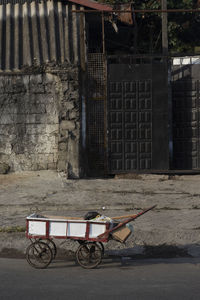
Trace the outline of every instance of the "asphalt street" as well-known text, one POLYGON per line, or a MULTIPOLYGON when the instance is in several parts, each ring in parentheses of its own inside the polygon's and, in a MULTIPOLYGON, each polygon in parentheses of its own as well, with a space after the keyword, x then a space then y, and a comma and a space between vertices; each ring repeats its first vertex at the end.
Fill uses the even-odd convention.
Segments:
POLYGON ((190 300, 196 300, 200 298, 200 260, 187 258, 183 259, 131 260, 127 259, 115 260, 110 259, 104 260, 98 269, 87 270, 80 267, 73 261, 55 261, 46 269, 42 270, 34 269, 27 264, 26 260, 18 259, 2 259, 0 261, 0 300, 47 299, 110 299, 163 300, 190 300))

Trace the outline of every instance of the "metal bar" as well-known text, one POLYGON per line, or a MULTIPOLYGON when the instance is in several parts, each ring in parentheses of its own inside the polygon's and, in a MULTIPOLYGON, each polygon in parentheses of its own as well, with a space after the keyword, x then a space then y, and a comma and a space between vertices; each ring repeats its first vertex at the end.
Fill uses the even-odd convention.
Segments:
POLYGON ((62 3, 60 2, 58 2, 58 24, 60 40, 60 59, 63 64, 65 58, 64 57, 64 37, 63 22, 63 18, 62 3))
MULTIPOLYGON (((164 55, 167 55, 168 53, 168 26, 167 13, 162 13, 162 51, 164 55)), ((162 0, 161 2, 162 10, 167 10, 167 0, 162 0)))
POLYGON ((40 60, 40 52, 38 39, 38 35, 37 18, 37 6, 36 2, 32 2, 30 5, 31 15, 31 27, 33 39, 32 41, 33 43, 33 50, 35 62, 34 63, 38 64, 36 65, 40 65, 41 61, 40 60))
MULTIPOLYGON (((78 63, 78 44, 77 29, 77 20, 76 15, 73 14, 72 17, 72 28, 73 44, 74 59, 74 63, 78 63)), ((73 9, 77 6, 73 5, 72 4, 72 9, 73 9)))
MULTIPOLYGON (((86 69, 86 51, 85 46, 86 48, 85 43, 85 25, 84 14, 82 13, 80 16, 80 60, 81 68, 84 72, 86 69)), ((83 13, 84 12, 84 8, 82 6, 80 9, 83 13)))
POLYGON ((49 238, 49 234, 50 222, 48 220, 46 223, 46 238, 49 238))
POLYGON ((2 41, 3 35, 3 31, 4 15, 4 9, 3 5, 0 5, 0 69, 4 68, 3 67, 2 60, 3 47, 5 47, 5 46, 2 41))
POLYGON ((69 31, 68 33, 69 27, 69 10, 68 12, 69 8, 67 4, 65 7, 64 27, 64 37, 65 43, 64 41, 65 45, 65 60, 69 61, 70 60, 70 56, 69 41, 69 31))
POLYGON ((29 24, 29 16, 28 7, 28 3, 25 3, 23 6, 23 41, 23 65, 31 65, 32 61, 31 56, 31 43, 30 39, 29 24))
POLYGON ((9 2, 6 6, 6 40, 5 47, 6 45, 5 57, 6 55, 5 64, 5 69, 8 70, 10 69, 10 62, 11 40, 11 5, 9 2))
POLYGON ((48 19, 49 32, 50 36, 49 40, 50 48, 50 60, 52 61, 56 61, 56 45, 55 28, 55 19, 54 14, 55 10, 54 7, 54 3, 50 1, 47 1, 47 5, 48 19))
POLYGON ((14 6, 14 70, 20 69, 19 68, 19 31, 20 23, 19 25, 20 12, 20 8, 19 3, 14 6))
POLYGON ((107 154, 108 144, 107 129, 108 131, 107 113, 107 59, 105 55, 103 57, 103 71, 104 93, 104 173, 107 174, 108 172, 108 158, 107 154))
MULTIPOLYGON (((79 25, 80 45, 80 64, 82 72, 80 73, 81 85, 80 83, 81 99, 81 138, 83 151, 85 151, 86 145, 86 93, 86 68, 87 54, 86 56, 87 51, 86 46, 86 36, 85 19, 85 15, 84 13, 79 15, 79 25)), ((84 12, 84 7, 81 6, 80 9, 83 12, 84 12)), ((83 157, 86 157, 85 156, 85 152, 83 152, 83 157)), ((84 162, 84 158, 83 159, 84 162)))
POLYGON ((40 29, 41 41, 42 53, 43 63, 45 63, 50 60, 48 48, 47 30, 45 20, 47 17, 46 10, 45 12, 45 7, 44 3, 38 3, 39 8, 38 9, 40 13, 40 29))
MULTIPOLYGON (((120 53, 120 58, 134 58, 132 59, 139 58, 149 58, 147 59, 154 58, 161 58, 164 56, 161 54, 140 54, 126 55, 122 54, 122 56, 120 53)), ((108 59, 119 58, 119 55, 107 55, 107 57, 108 59)), ((189 56, 195 56, 192 54, 190 55, 186 55, 189 56)), ((178 57, 180 56, 179 54, 178 57)), ((196 56, 198 56, 197 54, 196 56)), ((184 54, 183 55, 184 57, 184 54)))
MULTIPOLYGON (((199 124, 199 81, 198 79, 196 83, 195 86, 196 84, 197 98, 197 124, 199 124)), ((198 136, 197 141, 198 141, 197 144, 197 154, 198 152, 197 157, 197 164, 198 168, 200 167, 199 160, 199 136, 200 138, 199 132, 200 128, 198 125, 197 130, 197 138, 198 136)))
MULTIPOLYGON (((106 53, 105 46, 105 33, 104 14, 102 11, 102 40, 103 64, 103 76, 104 94, 104 157, 106 157, 107 139, 107 133, 106 135, 107 129, 107 88, 106 84, 107 80, 106 81, 107 76, 105 68, 106 68, 106 64, 105 51, 106 53)), ((104 172, 108 171, 107 170, 107 159, 108 158, 104 159, 104 172)))
MULTIPOLYGON (((119 13, 173 13, 196 12, 200 12, 200 9, 159 9, 161 10, 155 9, 148 9, 142 10, 138 9, 132 10, 115 10, 115 9, 111 11, 95 10, 84 10, 85 13, 119 13)), ((72 12, 80 13, 80 10, 72 10, 72 12)))
POLYGON ((102 44, 103 52, 102 50, 103 54, 105 54, 105 34, 104 19, 104 12, 102 12, 102 44))

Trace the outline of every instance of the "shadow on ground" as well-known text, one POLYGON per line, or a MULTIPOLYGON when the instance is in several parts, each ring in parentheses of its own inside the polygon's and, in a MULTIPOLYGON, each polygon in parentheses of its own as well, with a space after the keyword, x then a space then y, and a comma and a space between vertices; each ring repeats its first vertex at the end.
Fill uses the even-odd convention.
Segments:
MULTIPOLYGON (((113 259, 117 258, 122 259, 120 258, 137 259, 142 259, 175 258, 185 258, 194 257, 187 250, 193 248, 196 255, 196 257, 200 256, 200 245, 196 244, 192 245, 186 245, 179 247, 175 245, 169 245, 163 244, 155 246, 149 245, 141 246, 139 253, 135 253, 135 248, 131 248, 121 249, 117 250, 113 249, 105 251, 104 258, 109 259, 109 258, 113 259), (199 255, 197 254, 199 250, 199 255)), ((25 250, 24 253, 16 249, 12 248, 3 248, 0 253, 0 258, 25 258, 25 250)), ((73 251, 62 248, 57 248, 57 254, 56 258, 63 260, 71 260, 75 259, 75 254, 73 251)))

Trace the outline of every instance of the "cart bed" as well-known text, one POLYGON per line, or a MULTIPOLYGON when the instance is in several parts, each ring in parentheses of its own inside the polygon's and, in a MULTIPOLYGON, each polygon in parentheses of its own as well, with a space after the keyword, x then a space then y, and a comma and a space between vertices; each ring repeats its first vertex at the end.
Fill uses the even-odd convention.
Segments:
POLYGON ((70 239, 80 240, 97 241, 101 241, 106 242, 108 238, 106 235, 101 238, 97 237, 103 234, 110 229, 112 223, 105 221, 78 220, 71 219, 43 218, 39 218, 31 216, 26 218, 26 228, 27 226, 26 234, 27 238, 41 238, 45 239, 47 238, 70 239))

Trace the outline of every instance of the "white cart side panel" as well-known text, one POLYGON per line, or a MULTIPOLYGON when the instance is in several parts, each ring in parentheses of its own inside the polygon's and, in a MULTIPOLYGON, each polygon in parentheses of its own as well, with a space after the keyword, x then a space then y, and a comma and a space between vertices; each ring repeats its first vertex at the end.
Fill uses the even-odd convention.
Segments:
POLYGON ((67 232, 67 223, 65 222, 56 222, 50 221, 49 228, 49 235, 52 236, 66 236, 67 232))
POLYGON ((93 238, 99 236, 97 235, 103 234, 106 230, 106 225, 104 224, 94 224, 90 223, 89 238, 93 238))
POLYGON ((33 221, 29 221, 28 233, 31 235, 40 235, 45 236, 46 234, 46 222, 33 221))
POLYGON ((87 223, 70 223, 69 221, 67 231, 67 236, 70 237, 70 236, 73 237, 85 237, 86 233, 86 229, 87 223))

